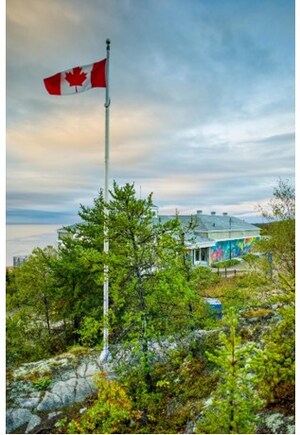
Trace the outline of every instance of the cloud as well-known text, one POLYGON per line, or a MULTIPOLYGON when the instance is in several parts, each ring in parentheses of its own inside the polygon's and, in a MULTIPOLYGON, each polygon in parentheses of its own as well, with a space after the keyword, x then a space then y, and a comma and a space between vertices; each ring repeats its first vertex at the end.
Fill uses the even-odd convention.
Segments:
POLYGON ((146 193, 153 191, 156 203, 164 210, 173 207, 193 211, 199 204, 252 214, 255 201, 266 201, 279 177, 294 179, 294 14, 292 1, 254 1, 201 2, 194 0, 181 1, 137 0, 109 0, 84 2, 77 0, 10 0, 7 5, 7 205, 10 219, 23 209, 75 213, 80 202, 89 203, 103 185, 104 175, 104 89, 98 89, 77 96, 53 97, 46 94, 42 81, 44 77, 77 65, 86 64, 105 57, 105 38, 111 37, 111 88, 110 147, 111 178, 121 184, 131 180, 146 193))

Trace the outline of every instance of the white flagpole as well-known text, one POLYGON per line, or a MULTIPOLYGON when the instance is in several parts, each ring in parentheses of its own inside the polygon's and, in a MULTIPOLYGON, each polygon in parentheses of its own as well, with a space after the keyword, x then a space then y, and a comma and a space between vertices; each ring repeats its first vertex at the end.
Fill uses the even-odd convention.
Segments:
MULTIPOLYGON (((108 38, 106 41, 107 46, 106 47, 107 52, 105 78, 106 76, 106 89, 105 112, 105 173, 104 196, 105 203, 108 203, 109 195, 109 120, 110 108, 109 85, 109 68, 110 46, 110 41, 108 38)), ((108 322, 109 298, 109 274, 108 265, 104 264, 104 269, 103 301, 103 318, 104 322, 103 339, 103 349, 100 356, 100 360, 103 362, 107 362, 111 356, 109 351, 108 340, 109 333, 108 322)), ((106 222, 104 222, 104 253, 108 255, 109 249, 109 244, 108 231, 106 222)), ((104 211, 104 221, 108 217, 108 210, 105 206, 104 211)))

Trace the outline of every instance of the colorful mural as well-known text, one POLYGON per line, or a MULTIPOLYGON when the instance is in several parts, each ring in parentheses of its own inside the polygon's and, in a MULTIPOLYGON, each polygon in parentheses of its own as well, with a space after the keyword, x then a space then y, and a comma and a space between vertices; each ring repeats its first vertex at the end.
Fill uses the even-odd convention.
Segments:
POLYGON ((250 238, 234 240, 228 240, 224 241, 216 242, 215 246, 211 248, 210 253, 210 259, 211 263, 214 263, 226 260, 235 257, 239 257, 248 253, 251 249, 255 240, 259 238, 256 237, 252 237, 250 238))

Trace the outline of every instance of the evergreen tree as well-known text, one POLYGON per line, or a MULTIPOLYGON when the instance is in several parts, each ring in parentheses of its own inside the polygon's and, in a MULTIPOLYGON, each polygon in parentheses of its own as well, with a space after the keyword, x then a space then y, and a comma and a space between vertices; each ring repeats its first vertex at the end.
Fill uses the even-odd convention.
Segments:
POLYGON ((254 433, 255 424, 257 420, 256 414, 263 404, 263 401, 258 397, 257 388, 258 379, 255 373, 255 367, 254 356, 257 351, 253 343, 242 344, 241 339, 237 332, 238 320, 232 311, 227 320, 229 328, 229 333, 222 332, 219 337, 220 341, 220 347, 216 349, 214 354, 208 353, 209 360, 216 364, 217 369, 216 373, 219 377, 219 381, 216 388, 203 411, 203 414, 197 428, 198 433, 215 433, 219 434, 248 433, 254 433))
MULTIPOLYGON (((119 335, 125 329, 131 348, 134 342, 141 353, 146 368, 150 366, 149 360, 150 356, 149 345, 150 341, 165 334, 175 332, 180 324, 185 328, 189 320, 189 304, 198 297, 187 285, 181 270, 178 266, 182 256, 183 249, 176 234, 178 230, 178 223, 175 219, 165 224, 154 218, 152 195, 145 199, 136 199, 134 185, 130 184, 120 187, 115 183, 111 194, 112 198, 108 206, 109 212, 107 224, 109 229, 110 247, 110 252, 107 260, 109 265, 110 275, 110 288, 115 327, 115 331, 119 335)), ((147 373, 148 383, 150 387, 149 373, 147 373)))

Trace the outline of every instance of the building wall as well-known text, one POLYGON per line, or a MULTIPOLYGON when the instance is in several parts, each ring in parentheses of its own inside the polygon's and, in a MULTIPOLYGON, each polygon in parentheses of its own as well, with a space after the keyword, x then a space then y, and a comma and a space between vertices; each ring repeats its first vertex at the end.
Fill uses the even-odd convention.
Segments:
POLYGON ((235 240, 217 241, 216 242, 215 246, 210 248, 210 262, 215 263, 226 260, 230 259, 230 251, 231 253, 231 258, 238 257, 246 254, 250 252, 253 245, 255 241, 259 239, 259 237, 250 237, 248 238, 235 240))
POLYGON ((235 231, 233 230, 216 231, 202 232, 198 234, 203 237, 207 237, 214 240, 223 239, 227 239, 232 238, 230 239, 246 238, 255 237, 260 235, 260 231, 259 228, 256 232, 256 230, 239 230, 235 231))

